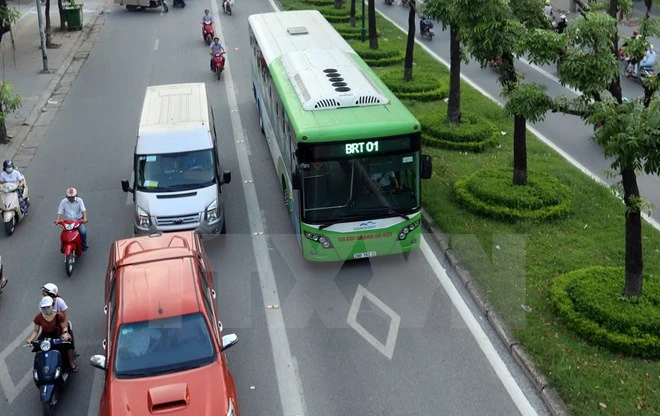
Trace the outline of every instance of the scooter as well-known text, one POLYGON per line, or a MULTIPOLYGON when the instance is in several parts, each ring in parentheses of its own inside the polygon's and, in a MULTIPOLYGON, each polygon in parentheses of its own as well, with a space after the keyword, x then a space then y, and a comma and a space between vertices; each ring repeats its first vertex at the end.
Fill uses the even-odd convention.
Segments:
POLYGON ((65 261, 65 270, 68 277, 72 276, 74 266, 77 257, 81 257, 83 252, 82 239, 78 229, 82 224, 82 220, 62 220, 56 224, 63 228, 60 237, 61 247, 61 251, 64 255, 65 261))
POLYGON ((422 38, 426 39, 430 41, 432 40, 435 34, 433 29, 434 25, 431 19, 427 19, 424 21, 426 26, 425 30, 421 33, 422 38))
POLYGON ((213 40, 214 36, 214 31, 213 24, 211 20, 204 20, 203 22, 202 31, 202 35, 207 44, 210 46, 213 40))
MULTIPOLYGON (((24 219, 25 215, 21 211, 18 193, 19 183, 5 183, 0 186, 0 190, 2 202, 2 211, 5 230, 8 236, 10 236, 14 233, 16 224, 24 219)), ((29 207, 28 188, 26 185, 23 190, 23 197, 28 208, 29 207)))
POLYGON ((67 382, 71 374, 71 368, 66 350, 72 348, 71 341, 63 341, 57 338, 44 338, 35 340, 29 345, 25 346, 32 346, 32 352, 36 353, 34 358, 33 373, 33 379, 40 392, 40 396, 44 416, 52 416, 59 399, 62 389, 67 382))
POLYGON ((627 78, 632 79, 636 81, 642 85, 644 80, 648 77, 652 77, 656 76, 656 70, 652 67, 639 67, 638 74, 636 75, 629 73, 626 67, 624 65, 624 74, 627 78))
POLYGON ((185 8, 186 4, 184 0, 173 0, 173 2, 172 4, 174 8, 178 8, 177 7, 181 8, 185 8))
POLYGON ((212 65, 212 71, 217 74, 217 79, 219 80, 224 69, 225 64, 225 60, 224 56, 225 52, 213 52, 212 65))
POLYGON ((234 0, 223 0, 222 6, 224 14, 232 15, 232 8, 234 5, 234 0))

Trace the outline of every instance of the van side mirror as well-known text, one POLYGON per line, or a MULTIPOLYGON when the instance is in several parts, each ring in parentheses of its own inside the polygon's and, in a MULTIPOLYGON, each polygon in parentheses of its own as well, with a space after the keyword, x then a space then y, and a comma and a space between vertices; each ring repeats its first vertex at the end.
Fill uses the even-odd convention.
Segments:
POLYGON ((432 175, 432 160, 431 156, 427 155, 422 155, 421 160, 421 178, 424 179, 430 179, 432 175))
POLYGON ((222 174, 222 184, 227 184, 231 182, 231 172, 229 171, 224 171, 222 174))
POLYGON ((105 356, 101 355, 95 355, 90 358, 90 362, 93 367, 103 370, 107 369, 105 356))
POLYGON ((292 188, 295 190, 300 190, 302 187, 302 183, 300 169, 296 166, 293 171, 291 176, 292 188))
POLYGON ((129 186, 129 184, 128 180, 124 179, 121 180, 122 190, 125 192, 134 192, 134 189, 129 186))

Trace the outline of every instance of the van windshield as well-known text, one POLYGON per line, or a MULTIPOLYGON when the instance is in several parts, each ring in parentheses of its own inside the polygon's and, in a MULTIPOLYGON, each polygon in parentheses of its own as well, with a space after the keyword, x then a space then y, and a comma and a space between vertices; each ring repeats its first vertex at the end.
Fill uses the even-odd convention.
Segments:
POLYGON ((177 153, 149 155, 136 155, 136 189, 145 192, 161 192, 180 191, 210 186, 216 183, 215 167, 213 149, 206 149, 197 151, 177 153))

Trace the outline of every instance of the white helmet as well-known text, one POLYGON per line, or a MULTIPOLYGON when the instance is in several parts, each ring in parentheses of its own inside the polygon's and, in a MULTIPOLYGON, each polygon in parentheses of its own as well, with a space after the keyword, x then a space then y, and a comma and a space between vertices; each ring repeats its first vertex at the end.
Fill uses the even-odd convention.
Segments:
POLYGON ((40 289, 43 291, 54 296, 57 296, 58 294, 58 288, 55 284, 51 283, 47 283, 40 289))
POLYGON ((53 305, 53 299, 49 296, 43 296, 39 304, 40 308, 52 307, 53 305))
POLYGON ((68 187, 66 191, 66 196, 69 197, 75 197, 77 196, 77 192, 76 188, 72 187, 68 187))

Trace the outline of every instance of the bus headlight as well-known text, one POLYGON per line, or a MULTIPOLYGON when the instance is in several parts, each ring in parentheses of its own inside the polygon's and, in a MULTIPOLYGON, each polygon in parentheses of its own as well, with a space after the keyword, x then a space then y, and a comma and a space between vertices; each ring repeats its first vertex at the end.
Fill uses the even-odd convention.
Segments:
POLYGON ((207 222, 211 223, 214 222, 218 220, 218 213, 217 200, 216 198, 206 209, 206 218, 207 222))
POLYGON ((150 225, 150 220, 149 215, 146 211, 139 207, 137 207, 137 218, 138 226, 144 228, 148 228, 150 225))
POLYGON ((412 223, 406 226, 399 232, 398 237, 399 240, 403 240, 407 238, 408 234, 413 230, 419 227, 420 223, 420 220, 417 220, 412 223))
POLYGON ((326 249, 333 248, 333 246, 329 238, 325 236, 309 232, 305 232, 305 237, 310 240, 316 242, 320 243, 322 247, 326 249))

